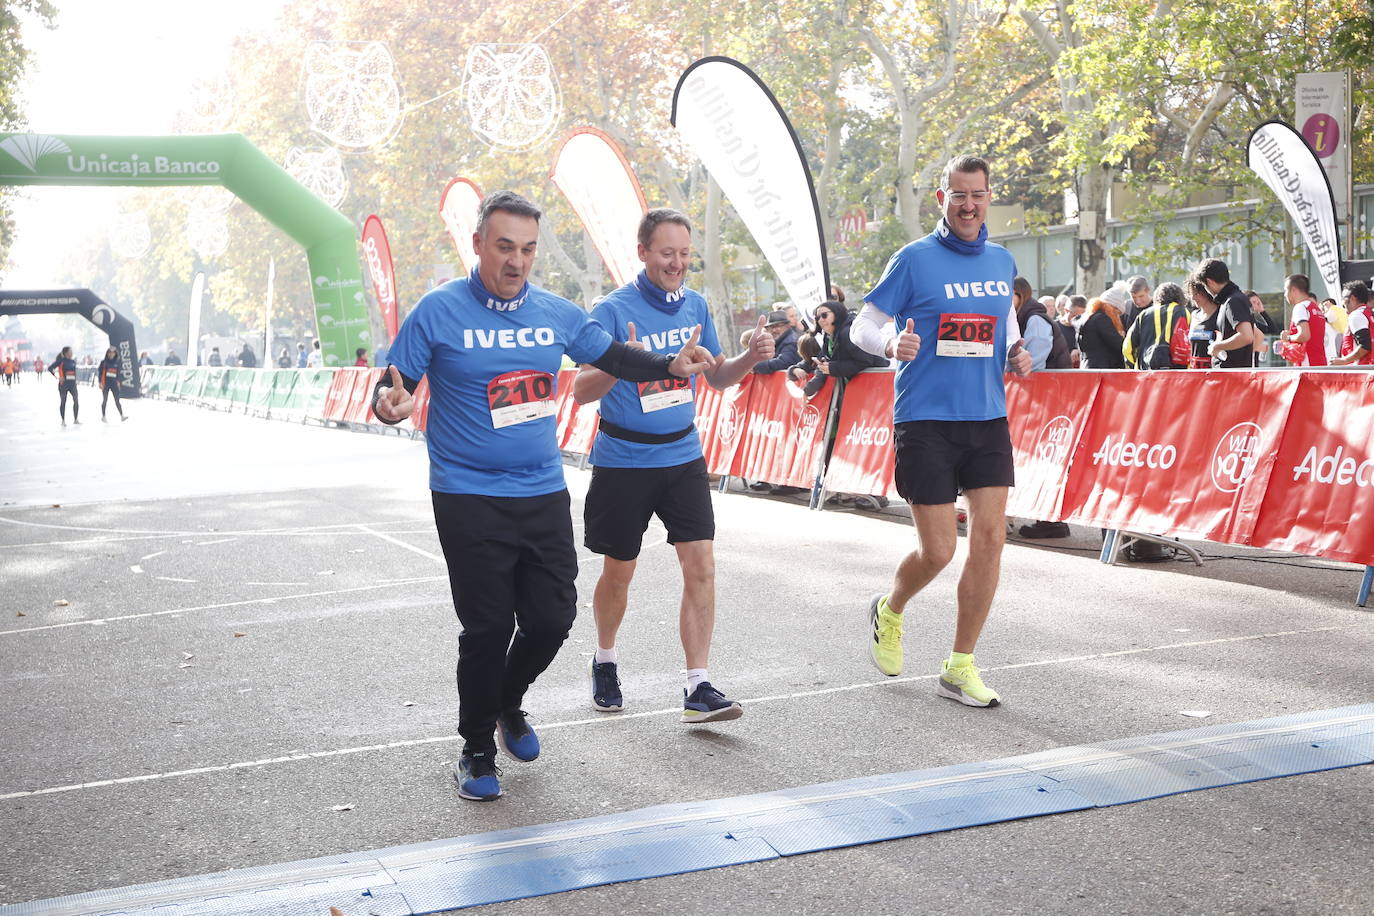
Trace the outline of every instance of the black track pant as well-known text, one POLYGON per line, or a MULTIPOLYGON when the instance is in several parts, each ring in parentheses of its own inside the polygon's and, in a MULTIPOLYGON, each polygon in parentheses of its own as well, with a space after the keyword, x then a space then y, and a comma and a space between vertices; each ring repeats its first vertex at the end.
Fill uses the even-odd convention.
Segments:
POLYGON ((67 380, 59 382, 60 407, 60 415, 65 422, 67 398, 69 394, 72 402, 72 413, 73 421, 78 420, 78 403, 77 384, 75 380, 67 380))
POLYGON ((494 731, 498 713, 520 708, 528 687, 550 665, 568 634, 576 614, 575 581, 578 571, 571 520, 569 494, 566 490, 536 497, 494 497, 434 492, 432 496, 438 537, 447 563, 455 609, 461 625, 457 671, 459 702, 459 734, 464 738, 464 752, 495 752, 494 731))
POLYGON ((117 384, 107 383, 103 390, 102 395, 101 407, 102 419, 106 414, 106 408, 109 397, 113 395, 117 411, 121 417, 123 416, 120 395, 120 386, 117 384))

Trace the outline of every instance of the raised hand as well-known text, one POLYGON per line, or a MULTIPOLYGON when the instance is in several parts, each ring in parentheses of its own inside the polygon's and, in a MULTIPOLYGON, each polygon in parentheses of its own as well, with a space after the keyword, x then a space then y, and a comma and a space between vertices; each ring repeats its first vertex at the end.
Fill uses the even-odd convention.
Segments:
POLYGON ((398 369, 392 364, 388 373, 390 385, 381 387, 378 391, 374 412, 384 421, 397 422, 410 416, 414 409, 414 396, 406 390, 398 369))
POLYGON ((714 359, 709 351, 698 345, 700 337, 701 326, 696 324, 687 343, 669 365, 668 370, 673 376, 684 378, 707 371, 715 365, 714 359))
POLYGON ((773 358, 775 354, 775 342, 772 335, 765 330, 766 316, 761 315, 758 320, 758 324, 749 341, 749 352, 754 364, 773 358))
POLYGON ((906 362, 912 361, 919 352, 921 345, 921 337, 914 331, 914 319, 908 318, 904 329, 900 331, 894 340, 893 357, 899 361, 906 362))
POLYGON ((626 346, 647 350, 647 345, 643 342, 638 340, 635 326, 633 322, 627 322, 627 326, 628 338, 626 342, 626 346))

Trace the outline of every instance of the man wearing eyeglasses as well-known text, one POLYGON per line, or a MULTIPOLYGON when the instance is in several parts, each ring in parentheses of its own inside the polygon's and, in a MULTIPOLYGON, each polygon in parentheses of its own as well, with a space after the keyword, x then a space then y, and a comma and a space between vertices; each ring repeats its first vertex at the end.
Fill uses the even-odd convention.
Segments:
POLYGON ((968 501, 968 554, 957 589, 957 622, 953 647, 937 682, 937 694, 977 708, 999 705, 1000 695, 982 682, 972 653, 989 613, 999 577, 1008 489, 1014 482, 1011 442, 1006 418, 1004 370, 1029 375, 1032 360, 1021 344, 1012 297, 1016 265, 1007 249, 987 241, 986 216, 991 194, 988 165, 982 158, 958 155, 946 165, 936 197, 942 216, 935 230, 895 253, 851 328, 851 339, 866 351, 896 359, 894 418, 897 492, 908 502, 918 536, 918 546, 899 563, 891 590, 870 601, 871 657, 880 671, 892 677, 901 674, 903 614, 909 604, 952 559, 957 541, 956 498, 961 491, 968 501))

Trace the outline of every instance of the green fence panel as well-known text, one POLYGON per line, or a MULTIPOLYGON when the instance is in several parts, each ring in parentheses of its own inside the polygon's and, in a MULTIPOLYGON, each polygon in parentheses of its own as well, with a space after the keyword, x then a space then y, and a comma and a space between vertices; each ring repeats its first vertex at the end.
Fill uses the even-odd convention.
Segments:
POLYGON ((276 375, 279 370, 249 370, 251 377, 251 385, 248 403, 249 411, 256 415, 266 415, 269 408, 276 375))
POLYGON ((300 370, 292 369, 283 369, 274 371, 269 407, 272 413, 284 412, 288 410, 300 376, 300 370))
POLYGON ((336 370, 332 369, 318 369, 314 370, 306 370, 304 381, 308 378, 304 395, 301 405, 305 416, 318 419, 322 417, 323 407, 336 370))

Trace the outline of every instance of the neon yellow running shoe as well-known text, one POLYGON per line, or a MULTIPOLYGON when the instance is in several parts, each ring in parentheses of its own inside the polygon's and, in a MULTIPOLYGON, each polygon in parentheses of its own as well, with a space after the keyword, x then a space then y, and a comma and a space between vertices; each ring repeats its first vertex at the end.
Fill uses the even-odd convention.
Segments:
POLYGON ((1000 698, 996 691, 984 685, 978 670, 973 663, 973 658, 970 654, 968 664, 952 668, 947 658, 942 664, 942 673, 937 683, 937 695, 956 700, 966 705, 977 707, 994 707, 1000 705, 1000 698))
POLYGON ((902 630, 903 626, 902 615, 894 613, 889 609, 886 595, 877 595, 871 601, 869 611, 869 620, 871 632, 871 657, 877 668, 885 675, 896 676, 901 673, 903 665, 902 630))

